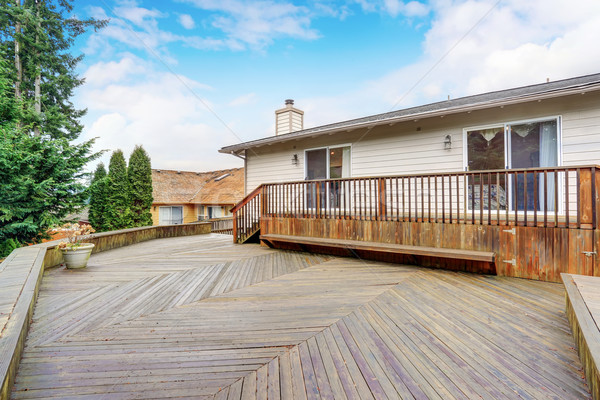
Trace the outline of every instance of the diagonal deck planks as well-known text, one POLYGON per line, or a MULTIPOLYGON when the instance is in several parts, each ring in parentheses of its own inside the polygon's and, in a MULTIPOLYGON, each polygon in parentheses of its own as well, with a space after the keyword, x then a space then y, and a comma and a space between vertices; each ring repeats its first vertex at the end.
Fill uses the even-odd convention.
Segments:
POLYGON ((555 284, 421 269, 413 267, 275 251, 249 245, 231 246, 214 234, 192 251, 177 240, 153 241, 147 259, 138 253, 139 247, 96 255, 91 259, 93 267, 77 275, 60 269, 48 271, 13 393, 13 398, 111 398, 310 399, 485 398, 576 399, 589 397, 564 314, 562 288, 555 284))

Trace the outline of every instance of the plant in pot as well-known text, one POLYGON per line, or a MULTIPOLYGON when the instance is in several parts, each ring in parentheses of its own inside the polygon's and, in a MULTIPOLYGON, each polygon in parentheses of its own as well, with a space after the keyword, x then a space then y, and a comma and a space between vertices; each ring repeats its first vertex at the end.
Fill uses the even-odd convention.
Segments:
POLYGON ((83 243, 82 240, 88 235, 96 231, 88 224, 81 225, 77 223, 67 223, 57 230, 57 233, 61 233, 65 240, 61 241, 57 247, 63 254, 63 258, 67 268, 72 269, 82 268, 86 267, 89 258, 94 247, 94 243, 83 243))

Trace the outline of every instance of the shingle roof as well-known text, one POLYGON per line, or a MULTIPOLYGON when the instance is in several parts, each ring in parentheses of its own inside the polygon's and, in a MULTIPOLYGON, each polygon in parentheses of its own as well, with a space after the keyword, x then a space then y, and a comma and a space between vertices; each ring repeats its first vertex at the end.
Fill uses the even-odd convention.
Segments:
POLYGON ((205 172, 196 172, 152 169, 154 204, 235 204, 244 198, 244 168, 239 168, 205 172))
POLYGON ((224 147, 218 151, 222 153, 236 153, 246 149, 308 136, 312 137, 343 130, 372 126, 416 118, 424 118, 440 114, 448 114, 462 112, 467 110, 487 108, 503 104, 508 104, 528 101, 534 99, 554 97, 591 90, 600 90, 600 73, 573 78, 498 91, 459 98, 365 117, 316 127, 281 135, 264 138, 224 147))

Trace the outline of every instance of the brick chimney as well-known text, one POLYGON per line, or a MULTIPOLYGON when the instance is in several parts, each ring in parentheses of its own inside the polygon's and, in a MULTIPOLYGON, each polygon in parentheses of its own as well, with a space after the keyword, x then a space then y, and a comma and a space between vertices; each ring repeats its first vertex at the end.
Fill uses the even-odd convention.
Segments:
POLYGON ((285 102, 285 107, 281 109, 275 111, 276 119, 276 128, 275 135, 285 134, 297 131, 303 130, 303 118, 304 112, 300 110, 293 107, 294 100, 288 98, 285 102))

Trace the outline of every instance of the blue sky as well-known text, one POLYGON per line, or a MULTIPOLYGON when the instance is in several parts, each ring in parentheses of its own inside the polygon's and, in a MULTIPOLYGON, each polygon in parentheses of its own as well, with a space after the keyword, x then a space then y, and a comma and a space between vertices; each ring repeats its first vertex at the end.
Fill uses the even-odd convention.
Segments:
POLYGON ((274 135, 274 110, 282 107, 285 99, 294 98, 296 107, 305 111, 305 128, 314 126, 477 93, 600 72, 600 0, 433 0, 429 1, 367 0, 342 1, 326 0, 300 1, 274 0, 249 1, 231 0, 76 0, 74 13, 79 16, 111 19, 108 28, 79 37, 73 52, 86 54, 78 70, 87 82, 77 92, 74 101, 79 108, 88 108, 82 140, 97 137, 97 149, 110 150, 102 159, 106 164, 111 151, 120 148, 128 155, 136 144, 142 144, 151 156, 154 168, 202 171, 241 166, 241 159, 217 153, 222 146, 274 135))

